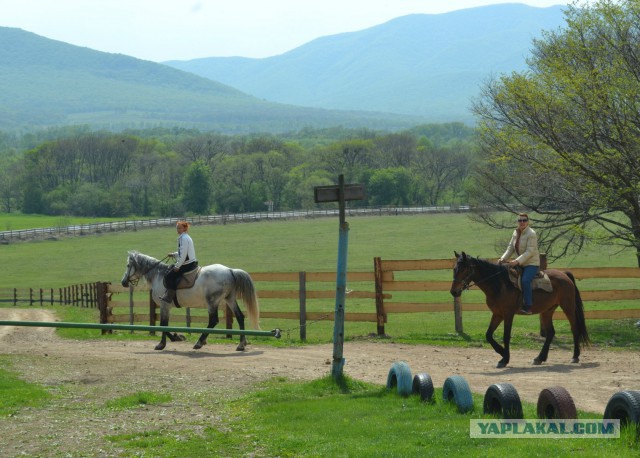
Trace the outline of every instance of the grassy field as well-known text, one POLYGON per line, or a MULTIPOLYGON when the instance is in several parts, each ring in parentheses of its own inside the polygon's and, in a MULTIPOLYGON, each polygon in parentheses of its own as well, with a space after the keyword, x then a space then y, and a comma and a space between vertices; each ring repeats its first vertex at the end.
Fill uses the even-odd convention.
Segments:
MULTIPOLYGON (((2 287, 31 288, 54 288, 72 284, 105 281, 118 284, 124 272, 128 250, 134 249, 161 259, 169 251, 174 249, 176 234, 174 228, 162 228, 33 242, 0 245, 3 263, 11 268, 3 274, 2 287)), ((201 264, 219 263, 253 272, 335 271, 337 260, 338 221, 335 217, 286 221, 220 225, 198 225, 190 229, 201 264)), ((437 214, 416 216, 350 217, 348 267, 350 271, 373 271, 373 258, 379 256, 384 259, 427 259, 452 258, 454 249, 487 258, 494 258, 500 255, 510 236, 509 231, 499 232, 473 222, 465 214, 437 214)), ((482 345, 490 316, 488 312, 467 312, 463 314, 464 335, 455 334, 452 313, 391 314, 384 330, 394 341, 446 345, 482 345)), ((596 320, 588 323, 592 339, 596 344, 614 348, 639 348, 634 320, 596 320)), ((591 247, 578 256, 557 261, 563 267, 634 266, 634 256, 628 252, 619 253, 606 247, 591 247)), ((512 344, 539 348, 537 318, 516 320, 512 344)), ((285 332, 281 341, 264 340, 273 345, 299 344, 299 326, 292 320, 262 319, 262 329, 282 328, 285 332)), ((308 324, 307 343, 330 342, 334 322, 325 320, 308 324)), ((376 323, 346 322, 345 333, 346 339, 356 339, 376 332, 376 323)), ((97 311, 85 310, 60 310, 67 321, 97 322, 97 311)), ((262 310, 282 311, 297 310, 297 301, 262 300, 262 310)), ((346 312, 374 312, 373 300, 347 300, 346 312)), ((567 321, 556 321, 557 344, 570 346, 570 333, 567 321)), ((331 313, 335 303, 329 300, 310 302, 308 311, 331 313)), ((463 301, 482 302, 484 297, 478 290, 463 294, 463 301)), ((617 283, 615 288, 638 288, 636 279, 617 283)), ((64 330, 62 334, 94 336, 96 331, 64 330)), ((598 307, 632 307, 632 301, 622 301, 626 304, 597 303, 598 307)), ((438 280, 450 281, 451 271, 437 271, 438 280)), ((443 292, 437 300, 450 301, 449 293, 443 292)), ((179 325, 178 311, 174 311, 174 324, 179 325)), ((350 283, 349 288, 357 289, 359 285, 350 283)), ((322 287, 329 289, 335 287, 328 283, 322 287)))
MULTIPOLYGON (((434 404, 424 404, 416 397, 402 398, 382 387, 345 379, 341 385, 329 378, 303 383, 292 383, 278 377, 249 393, 234 397, 199 396, 191 401, 226 419, 224 428, 207 427, 195 430, 165 430, 149 427, 144 433, 110 432, 106 440, 127 451, 126 456, 400 456, 567 456, 576 454, 592 457, 639 456, 637 432, 626 428, 620 440, 469 439, 469 419, 482 418, 482 396, 474 395, 475 412, 460 415, 453 405, 441 401, 442 389, 436 389, 434 404)), ((98 281, 118 283, 124 271, 127 251, 133 249, 160 258, 174 249, 176 232, 171 228, 45 241, 0 245, 4 269, 1 287, 44 288, 98 281)), ((201 264, 218 262, 252 272, 289 271, 336 271, 338 219, 320 219, 213 226, 196 226, 191 229, 201 264)), ((499 255, 510 237, 474 223, 464 215, 436 215, 389 217, 359 217, 350 219, 348 268, 353 271, 372 271, 375 255, 387 259, 425 259, 452 258, 454 249, 490 259, 499 255)), ((452 313, 392 315, 386 328, 390 340, 415 344, 482 346, 489 312, 469 312, 464 315, 465 335, 454 334, 452 313)), ((16 382, 20 379, 9 370, 0 370, 0 386, 4 389, 0 409, 0 415, 9 415, 29 405, 31 409, 47 408, 46 388, 16 382)), ((596 320, 587 324, 596 345, 623 350, 638 350, 637 330, 631 320, 619 321, 596 320)), ((635 267, 633 255, 594 246, 574 258, 559 261, 563 267, 620 266, 635 267)), ((171 402, 170 392, 136 392, 117 397, 98 409, 106 418, 121 410, 171 402)), ((521 319, 515 325, 512 345, 540 348, 537 319, 521 319)), ((299 345, 296 324, 263 320, 262 329, 285 328, 282 340, 264 339, 260 344, 299 345)), ((54 306, 58 316, 65 321, 97 321, 96 310, 54 306)), ((333 322, 324 321, 309 324, 308 343, 331 341, 333 322)), ((345 323, 346 339, 360 339, 375 331, 375 323, 345 323)), ((570 335, 565 322, 557 322, 556 346, 570 348, 570 335)), ((76 338, 96 338, 96 330, 59 330, 60 335, 76 338)), ((101 337, 105 339, 150 339, 147 335, 123 333, 101 337)), ((535 405, 524 404, 525 418, 536 418, 535 405)), ((347 310, 362 310, 369 305, 347 300, 347 310)), ((2 366, 10 368, 10 356, 5 356, 2 366)), ((593 414, 579 413, 580 418, 594 418, 593 414)), ((320 305, 331 312, 334 303, 320 305)), ((451 272, 442 272, 446 279, 451 279, 451 272)))
POLYGON ((73 225, 122 220, 122 218, 96 218, 84 217, 58 216, 32 215, 0 213, 0 231, 12 231, 38 228, 61 227, 73 225))

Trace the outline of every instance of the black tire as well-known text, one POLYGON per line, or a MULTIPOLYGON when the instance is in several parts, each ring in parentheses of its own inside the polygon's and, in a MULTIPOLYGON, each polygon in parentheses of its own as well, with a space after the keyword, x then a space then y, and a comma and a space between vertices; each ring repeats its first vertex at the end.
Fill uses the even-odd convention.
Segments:
POLYGON ((521 401, 517 392, 513 385, 506 383, 498 383, 490 386, 485 393, 483 405, 483 412, 490 414, 497 414, 506 419, 523 419, 523 413, 521 401))
POLYGON ((539 396, 537 406, 537 414, 539 419, 577 419, 577 412, 575 404, 571 396, 565 388, 558 386, 554 386, 542 390, 539 396))
POLYGON ((410 395, 412 391, 412 376, 411 371, 407 363, 402 361, 393 364, 388 374, 387 381, 387 389, 392 389, 396 386, 398 394, 405 397, 410 395))
POLYGON ((609 400, 605 410, 603 418, 606 419, 619 419, 621 426, 635 423, 636 424, 640 424, 640 391, 623 391, 614 394, 609 400))
POLYGON ((419 373, 414 376, 412 386, 412 394, 419 394, 422 401, 427 402, 432 402, 433 400, 434 388, 432 380, 430 376, 426 373, 419 373))
POLYGON ((447 402, 454 401, 460 413, 465 413, 473 410, 473 400, 470 388, 465 378, 459 375, 455 375, 447 378, 445 381, 443 388, 443 401, 447 402))

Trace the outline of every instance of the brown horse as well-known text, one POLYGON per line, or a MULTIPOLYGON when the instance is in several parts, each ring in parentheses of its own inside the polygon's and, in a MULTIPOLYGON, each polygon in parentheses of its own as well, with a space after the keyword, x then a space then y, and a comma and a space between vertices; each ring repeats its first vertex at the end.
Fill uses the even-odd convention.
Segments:
MULTIPOLYGON (((514 315, 519 312, 522 299, 522 292, 513 285, 509 277, 508 269, 505 265, 497 264, 461 253, 454 252, 457 259, 453 271, 453 280, 450 291, 453 296, 457 297, 473 283, 485 293, 487 305, 493 314, 485 338, 502 358, 497 365, 498 369, 504 367, 509 363, 510 357, 509 345, 514 315), (504 347, 493 338, 494 331, 504 320, 504 347)), ((535 366, 547 360, 550 345, 555 333, 552 319, 555 309, 560 306, 569 320, 573 335, 574 349, 572 363, 579 363, 580 348, 590 343, 585 321, 583 304, 572 273, 549 269, 545 271, 550 278, 553 289, 551 293, 538 289, 534 290, 532 312, 540 315, 541 326, 546 338, 540 354, 532 361, 535 366)))

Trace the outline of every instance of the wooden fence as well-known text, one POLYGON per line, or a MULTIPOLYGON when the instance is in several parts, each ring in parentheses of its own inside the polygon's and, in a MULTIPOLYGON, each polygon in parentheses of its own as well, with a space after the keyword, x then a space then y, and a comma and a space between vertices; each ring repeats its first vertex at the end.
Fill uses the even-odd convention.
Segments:
POLYGON ((9 304, 15 306, 19 305, 40 306, 67 305, 89 308, 99 308, 98 302, 100 298, 104 296, 104 291, 100 288, 99 283, 88 283, 86 284, 79 284, 58 288, 0 288, 0 303, 5 304, 9 304))
MULTIPOLYGON (((464 303, 452 300, 448 292, 451 284, 451 271, 456 259, 416 260, 385 260, 375 257, 372 272, 347 272, 347 306, 345 316, 346 321, 376 323, 378 336, 385 335, 385 327, 390 314, 436 312, 452 313, 456 332, 462 332, 462 312, 487 311, 483 294, 473 289, 463 295, 464 303), (349 303, 358 300, 357 312, 349 311, 349 303)), ((149 289, 141 286, 135 290, 104 282, 70 285, 62 288, 34 289, 0 288, 0 304, 38 306, 67 305, 99 309, 101 323, 158 324, 158 312, 150 297, 149 289)), ((336 274, 332 272, 275 272, 251 274, 256 286, 262 307, 261 317, 282 320, 294 320, 298 323, 301 341, 306 339, 306 329, 309 322, 334 319, 336 274)), ((640 319, 640 305, 628 302, 640 300, 640 282, 640 268, 630 267, 560 268, 572 271, 577 281, 585 305, 585 318, 590 319, 640 319), (623 304, 598 308, 601 301, 623 304), (612 284, 611 289, 602 289, 603 280, 605 285, 612 284), (594 279, 600 283, 594 288, 594 279)), ((206 323, 208 319, 204 310, 186 308, 181 310, 186 325, 206 323)), ((225 311, 226 328, 231 329, 233 317, 225 311)), ((563 313, 558 310, 554 319, 566 319, 563 313)), ((171 317, 179 318, 174 310, 171 317)))
MULTIPOLYGON (((455 259, 426 260, 397 260, 385 261, 375 257, 376 287, 380 294, 376 307, 384 316, 379 313, 378 334, 384 335, 384 324, 387 320, 386 313, 454 312, 455 331, 462 333, 462 311, 488 311, 483 294, 464 294, 465 302, 448 300, 443 302, 422 300, 418 301, 405 300, 401 301, 394 297, 392 301, 385 300, 391 293, 414 292, 442 293, 440 297, 450 289, 451 281, 396 280, 397 273, 420 272, 422 277, 427 277, 427 272, 442 271, 451 279, 451 271, 455 263, 455 259)), ((578 282, 580 293, 584 302, 594 302, 607 301, 620 301, 640 299, 639 283, 632 281, 632 288, 609 290, 589 290, 590 284, 581 284, 581 280, 598 279, 609 279, 613 281, 625 279, 640 279, 640 268, 632 267, 624 267, 566 268, 551 266, 549 267, 560 270, 570 270, 578 282)), ((640 308, 637 303, 632 307, 616 309, 594 309, 590 303, 585 312, 585 319, 613 319, 640 318, 640 308)), ((554 315, 554 319, 567 319, 559 308, 554 315)))
MULTIPOLYGON (((332 321, 334 317, 336 272, 273 272, 271 273, 249 273, 255 283, 261 307, 260 318, 270 318, 282 320, 293 320, 298 321, 301 341, 306 339, 307 322, 325 320, 332 321), (306 308, 312 300, 316 305, 313 310, 306 308), (295 307, 283 306, 283 302, 296 303, 295 307), (318 308, 319 301, 323 306, 318 308), (270 306, 264 307, 265 302, 270 306)), ((109 285, 108 290, 109 301, 105 303, 104 323, 129 323, 144 322, 154 326, 159 321, 157 308, 151 299, 150 292, 146 294, 144 306, 136 305, 133 288, 124 288, 119 285, 109 285), (128 300, 113 300, 128 293, 128 300)), ((346 282, 362 286, 359 290, 348 289, 348 298, 370 301, 371 312, 360 313, 349 312, 345 313, 345 321, 376 322, 374 276, 372 272, 348 272, 346 282)), ((184 317, 178 315, 177 319, 183 319, 187 326, 197 323, 207 323, 208 317, 203 312, 186 307, 182 310, 172 309, 172 321, 175 313, 184 313, 184 317)), ((232 329, 233 316, 225 308, 224 312, 227 328, 232 329)), ((139 286, 136 291, 149 291, 147 286, 139 286)))
MULTIPOLYGON (((456 332, 462 332, 462 311, 487 311, 483 294, 473 291, 464 294, 465 303, 455 303, 449 294, 454 259, 418 260, 383 260, 377 257, 374 261, 373 272, 348 272, 347 277, 347 311, 349 301, 356 299, 370 305, 371 312, 345 312, 345 320, 376 323, 378 336, 385 335, 385 326, 391 314, 408 313, 441 312, 453 313, 456 332)), ((334 320, 335 288, 336 274, 331 272, 277 272, 272 273, 252 273, 261 303, 270 300, 273 305, 261 313, 261 317, 282 320, 296 320, 299 324, 301 340, 305 340, 307 321, 334 320), (277 304, 297 302, 295 307, 277 304), (309 306, 309 300, 314 300, 314 306, 309 306), (323 304, 318 311, 318 301, 323 304)), ((613 310, 596 309, 599 301, 626 301, 640 299, 640 290, 634 287, 625 289, 590 290, 588 284, 581 284, 581 280, 598 279, 611 279, 614 285, 620 280, 640 278, 640 268, 626 267, 606 268, 569 268, 577 280, 583 301, 591 303, 585 313, 586 319, 609 319, 640 318, 640 309, 637 305, 613 310)), ((157 311, 147 292, 143 307, 135 304, 132 290, 116 285, 109 285, 103 318, 105 323, 148 323, 155 326, 157 319, 157 311), (112 298, 126 293, 130 295, 128 301, 116 301, 112 298), (124 314, 122 308, 128 309, 124 314)), ((186 308, 184 319, 188 327, 193 323, 207 323, 207 317, 186 308)), ((227 329, 232 327, 232 316, 225 312, 227 329)), ((554 318, 565 319, 564 314, 559 310, 554 318)))

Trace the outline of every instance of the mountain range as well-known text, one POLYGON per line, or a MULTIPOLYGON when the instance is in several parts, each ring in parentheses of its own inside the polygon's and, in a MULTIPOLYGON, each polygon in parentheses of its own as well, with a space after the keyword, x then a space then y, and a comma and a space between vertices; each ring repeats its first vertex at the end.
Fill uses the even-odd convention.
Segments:
POLYGON ((362 31, 322 37, 281 55, 263 59, 213 57, 183 61, 167 61, 168 65, 230 85, 244 92, 267 100, 310 107, 388 112, 421 116, 433 122, 472 120, 468 108, 470 99, 478 93, 479 86, 492 75, 524 70, 533 38, 539 38, 543 30, 555 30, 563 24, 562 7, 537 8, 519 4, 500 4, 433 15, 419 14, 404 16, 362 31))
POLYGON ((319 38, 283 54, 263 59, 213 57, 193 60, 156 63, 118 54, 105 53, 45 38, 20 29, 0 27, 0 130, 79 124, 114 130, 163 126, 191 127, 229 132, 267 131, 273 132, 312 127, 336 126, 399 129, 420 123, 460 121, 473 124, 469 110, 470 100, 479 94, 480 84, 493 75, 524 70, 533 39, 541 36, 543 30, 555 30, 565 22, 561 7, 538 8, 517 4, 501 4, 434 15, 423 14, 404 16, 364 30, 319 38))

